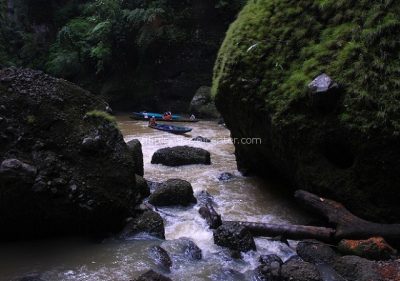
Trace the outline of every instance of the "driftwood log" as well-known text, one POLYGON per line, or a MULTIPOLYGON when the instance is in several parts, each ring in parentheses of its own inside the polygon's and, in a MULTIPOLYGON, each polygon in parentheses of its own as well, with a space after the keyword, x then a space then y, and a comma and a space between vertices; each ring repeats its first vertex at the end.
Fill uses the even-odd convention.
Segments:
POLYGON ((356 216, 346 209, 342 204, 332 200, 319 197, 311 193, 301 190, 295 192, 295 198, 301 203, 315 212, 328 219, 329 223, 336 226, 335 238, 339 239, 346 238, 352 238, 356 239, 369 238, 375 236, 380 236, 390 240, 400 240, 400 224, 382 224, 370 222, 362 219, 356 216))
MULTIPOLYGON (((316 239, 327 242, 339 240, 344 238, 351 239, 358 239, 369 238, 375 236, 380 236, 393 241, 400 241, 400 224, 380 224, 367 221, 360 218, 354 215, 341 204, 335 201, 319 197, 311 193, 301 190, 295 192, 295 198, 303 205, 328 219, 329 223, 335 226, 335 228, 299 225, 246 222, 236 221, 234 222, 244 226, 255 236, 264 236, 269 237, 282 236, 283 238, 296 240, 307 239, 316 239)), ((211 204, 206 204, 200 208, 199 212, 206 221, 211 229, 215 229, 223 223, 220 216, 215 210, 211 204)))

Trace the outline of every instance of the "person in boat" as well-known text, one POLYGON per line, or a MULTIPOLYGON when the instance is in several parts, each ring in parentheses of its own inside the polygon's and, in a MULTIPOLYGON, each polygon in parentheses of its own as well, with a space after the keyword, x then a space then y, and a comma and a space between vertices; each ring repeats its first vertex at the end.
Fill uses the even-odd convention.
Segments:
POLYGON ((172 116, 171 112, 165 112, 163 116, 163 119, 166 120, 172 120, 172 116))
POLYGON ((156 126, 157 125, 155 116, 152 116, 149 120, 149 126, 151 127, 152 126, 156 126))

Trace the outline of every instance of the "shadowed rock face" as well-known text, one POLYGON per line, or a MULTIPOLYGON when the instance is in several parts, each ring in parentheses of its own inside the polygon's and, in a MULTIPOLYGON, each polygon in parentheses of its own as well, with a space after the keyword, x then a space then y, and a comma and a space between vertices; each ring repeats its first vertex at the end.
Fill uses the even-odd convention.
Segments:
POLYGON ((295 2, 274 0, 249 1, 236 21, 232 24, 219 53, 214 72, 213 93, 217 107, 231 133, 233 138, 260 138, 263 144, 249 144, 235 143, 238 167, 244 173, 279 178, 286 181, 288 187, 301 188, 341 202, 358 216, 377 221, 400 222, 399 188, 400 178, 400 112, 398 78, 399 61, 390 59, 399 56, 400 44, 398 40, 400 29, 388 27, 400 25, 400 19, 393 14, 400 11, 400 3, 392 1, 386 5, 380 2, 318 1, 299 0, 295 2), (335 17, 344 10, 348 11, 348 15, 335 17), (386 42, 384 47, 377 42, 386 42), (359 21, 368 23, 360 26, 359 21), (387 56, 381 56, 383 50, 387 56))
POLYGON ((98 234, 119 230, 125 218, 130 215, 140 197, 135 187, 135 163, 131 156, 120 132, 111 118, 97 110, 105 110, 106 104, 89 93, 66 81, 53 78, 41 72, 24 69, 9 68, 0 70, 0 203, 0 220, 1 236, 11 239, 39 237, 50 235, 88 233, 98 234))

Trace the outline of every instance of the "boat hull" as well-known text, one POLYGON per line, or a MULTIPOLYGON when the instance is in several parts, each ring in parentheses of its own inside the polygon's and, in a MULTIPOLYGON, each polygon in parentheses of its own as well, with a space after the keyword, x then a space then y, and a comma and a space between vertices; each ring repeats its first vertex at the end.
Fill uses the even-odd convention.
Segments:
POLYGON ((171 133, 176 134, 184 134, 188 132, 192 131, 192 128, 177 126, 162 124, 159 124, 155 125, 149 125, 149 127, 155 129, 171 133))

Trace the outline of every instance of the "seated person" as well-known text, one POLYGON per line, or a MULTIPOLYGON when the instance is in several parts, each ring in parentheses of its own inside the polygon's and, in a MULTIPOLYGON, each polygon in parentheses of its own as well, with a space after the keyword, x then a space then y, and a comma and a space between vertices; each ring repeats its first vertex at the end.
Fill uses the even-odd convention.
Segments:
POLYGON ((149 120, 149 126, 153 126, 157 125, 156 120, 154 116, 152 116, 149 120))

